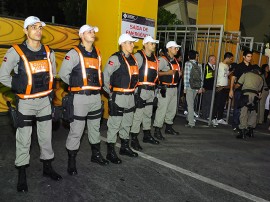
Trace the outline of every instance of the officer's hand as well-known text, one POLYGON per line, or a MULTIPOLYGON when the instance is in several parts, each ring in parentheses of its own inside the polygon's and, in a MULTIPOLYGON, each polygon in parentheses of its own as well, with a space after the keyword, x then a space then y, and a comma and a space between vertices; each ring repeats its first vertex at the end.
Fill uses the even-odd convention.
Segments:
POLYGON ((234 94, 233 90, 230 90, 229 94, 229 98, 232 99, 234 95, 234 94))

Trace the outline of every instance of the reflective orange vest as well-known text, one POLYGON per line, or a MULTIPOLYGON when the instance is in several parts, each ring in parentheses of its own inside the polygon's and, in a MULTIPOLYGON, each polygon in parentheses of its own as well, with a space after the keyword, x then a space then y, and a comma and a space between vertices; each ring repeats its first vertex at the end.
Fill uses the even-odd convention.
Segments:
POLYGON ((99 50, 95 47, 96 52, 97 54, 97 58, 90 57, 86 57, 78 47, 74 47, 75 51, 78 53, 80 62, 77 69, 77 67, 73 68, 73 71, 70 76, 70 86, 69 90, 75 92, 73 91, 90 90, 101 90, 102 82, 101 62, 101 58, 99 50), (76 79, 75 77, 72 73, 76 70, 75 76, 76 74, 76 79), (78 80, 75 82, 71 82, 75 79, 78 80), (78 84, 82 84, 83 85, 78 85, 78 84))
POLYGON ((137 51, 143 56, 144 60, 143 66, 139 69, 140 74, 139 78, 139 82, 138 85, 144 85, 155 86, 158 78, 158 60, 154 54, 153 57, 155 61, 150 61, 147 57, 144 51, 137 51))
POLYGON ((171 70, 176 70, 175 74, 173 75, 160 76, 159 79, 161 83, 161 84, 168 85, 177 85, 180 78, 180 66, 177 60, 176 59, 175 57, 173 62, 170 62, 168 58, 166 56, 162 56, 162 58, 163 58, 167 61, 169 65, 171 70))
POLYGON ((139 72, 138 65, 136 59, 132 54, 127 59, 122 53, 118 52, 113 55, 117 55, 120 63, 121 64, 119 68, 114 72, 110 79, 110 87, 111 91, 118 92, 134 92, 136 87, 138 83, 138 78, 139 72))
POLYGON ((12 84, 12 88, 18 96, 22 99, 36 98, 43 97, 51 93, 53 84, 53 79, 52 66, 50 58, 50 50, 48 46, 42 46, 41 50, 37 52, 34 52, 28 49, 25 44, 19 45, 14 44, 13 47, 19 55, 22 61, 18 67, 18 74, 13 75, 12 84), (45 52, 42 51, 45 49, 45 52))

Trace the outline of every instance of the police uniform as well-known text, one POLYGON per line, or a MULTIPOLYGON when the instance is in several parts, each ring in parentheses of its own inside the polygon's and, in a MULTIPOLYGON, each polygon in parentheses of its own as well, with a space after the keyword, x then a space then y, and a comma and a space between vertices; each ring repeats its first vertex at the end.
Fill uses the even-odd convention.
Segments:
POLYGON ((240 126, 239 124, 240 134, 236 136, 238 137, 236 138, 245 138, 247 134, 248 135, 253 137, 253 130, 256 126, 257 107, 258 97, 258 93, 261 92, 263 85, 263 80, 260 75, 253 70, 250 72, 244 74, 239 78, 238 83, 238 84, 242 85, 242 94, 241 101, 245 102, 242 105, 240 113, 240 126))
POLYGON ((135 59, 136 57, 139 67, 139 81, 135 96, 136 108, 134 115, 132 126, 130 131, 131 137, 131 147, 136 150, 140 150, 142 149, 137 138, 140 131, 140 126, 142 123, 143 127, 144 135, 143 142, 146 142, 154 144, 159 144, 159 142, 152 137, 151 132, 151 120, 153 108, 153 101, 155 96, 155 92, 154 92, 157 79, 158 79, 158 60, 154 54, 151 54, 151 56, 147 56, 143 50, 139 50, 135 55, 135 59))
POLYGON ((25 171, 25 166, 29 164, 30 156, 29 152, 31 143, 32 127, 33 121, 36 121, 37 125, 37 133, 40 150, 40 158, 43 162, 43 174, 50 177, 55 180, 61 179, 61 176, 54 171, 51 166, 51 162, 54 157, 51 141, 52 137, 52 129, 51 106, 50 95, 53 89, 53 80, 56 73, 55 58, 54 52, 51 51, 48 46, 41 45, 37 51, 33 49, 25 42, 19 45, 15 45, 7 51, 0 71, 0 82, 6 86, 11 87, 12 91, 16 93, 17 106, 18 126, 16 133, 16 157, 15 164, 19 170, 18 191, 26 191, 28 190, 26 182, 25 171), (20 185, 20 178, 22 171, 24 176, 20 185), (13 77, 9 74, 14 70, 13 77))
POLYGON ((98 49, 94 46, 91 52, 86 51, 84 46, 80 44, 69 51, 66 55, 59 72, 59 75, 64 82, 69 85, 69 92, 73 95, 74 117, 74 121, 70 123, 70 130, 66 142, 66 147, 68 151, 69 159, 68 173, 72 175, 77 173, 76 167, 70 165, 70 161, 75 158, 80 145, 80 141, 85 127, 85 122, 87 123, 88 133, 88 137, 92 150, 92 154, 91 161, 104 165, 108 164, 108 161, 103 158, 100 152, 100 122, 102 115, 102 108, 100 92, 102 85, 101 57, 98 49))
POLYGON ((159 92, 157 96, 158 100, 158 104, 157 109, 155 114, 155 118, 153 126, 155 127, 155 131, 154 136, 160 140, 164 139, 160 130, 163 126, 164 121, 166 125, 165 133, 170 134, 176 135, 180 134, 172 129, 173 121, 177 111, 177 86, 180 79, 180 66, 175 57, 173 58, 169 58, 171 57, 165 55, 161 57, 159 59, 159 71, 165 72, 171 70, 175 70, 175 71, 174 75, 171 75, 159 76, 160 85, 161 89, 159 89, 159 92))
POLYGON ((127 155, 131 157, 135 157, 139 155, 132 151, 129 146, 129 136, 130 128, 132 124, 135 107, 134 96, 134 92, 138 82, 138 65, 135 58, 131 53, 127 58, 122 51, 119 52, 117 52, 110 57, 106 65, 103 73, 104 75, 104 90, 110 95, 109 106, 109 116, 107 124, 108 128, 107 136, 107 140, 108 152, 106 158, 112 162, 118 164, 122 162, 117 156, 114 149, 114 145, 116 142, 118 132, 121 142, 120 155, 127 155))

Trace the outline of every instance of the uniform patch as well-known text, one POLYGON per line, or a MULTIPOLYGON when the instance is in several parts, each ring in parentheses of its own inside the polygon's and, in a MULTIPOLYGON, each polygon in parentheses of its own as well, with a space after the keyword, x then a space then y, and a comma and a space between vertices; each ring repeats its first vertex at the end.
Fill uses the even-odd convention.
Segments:
POLYGON ((7 61, 7 57, 4 57, 3 62, 6 62, 7 61))
POLYGON ((114 65, 114 62, 113 61, 109 61, 108 64, 112 66, 114 65))
POLYGON ((71 58, 69 56, 65 56, 65 59, 68 60, 71 58))

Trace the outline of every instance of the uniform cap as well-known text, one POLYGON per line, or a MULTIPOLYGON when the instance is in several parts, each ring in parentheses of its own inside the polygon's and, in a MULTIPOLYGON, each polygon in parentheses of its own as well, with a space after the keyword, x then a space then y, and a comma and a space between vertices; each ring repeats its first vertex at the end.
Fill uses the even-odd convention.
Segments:
POLYGON ((79 35, 84 33, 86 31, 95 30, 93 31, 97 32, 99 31, 98 27, 93 27, 89 25, 83 25, 79 30, 79 35))
POLYGON ((182 46, 178 45, 175 41, 170 41, 166 44, 166 48, 174 47, 178 48, 182 46))
POLYGON ((138 39, 132 37, 128 34, 123 34, 119 37, 118 44, 120 45, 125 42, 128 41, 134 42, 138 42, 138 39))
POLYGON ((43 27, 47 25, 43 22, 41 21, 40 20, 38 17, 34 16, 30 16, 26 18, 24 22, 24 26, 25 30, 29 25, 34 25, 36 23, 41 23, 41 24, 43 27))
POLYGON ((154 43, 159 43, 159 40, 156 40, 151 37, 152 36, 146 36, 143 40, 143 45, 149 42, 154 43))

